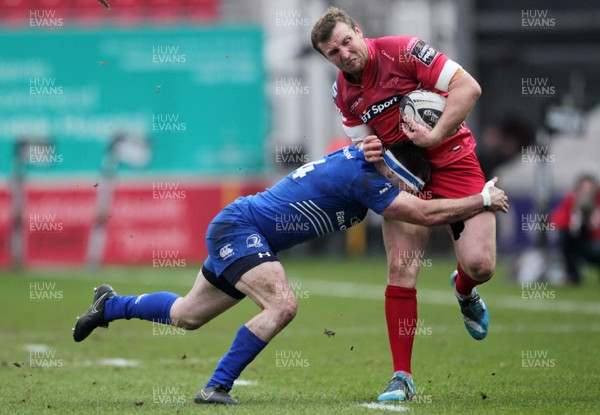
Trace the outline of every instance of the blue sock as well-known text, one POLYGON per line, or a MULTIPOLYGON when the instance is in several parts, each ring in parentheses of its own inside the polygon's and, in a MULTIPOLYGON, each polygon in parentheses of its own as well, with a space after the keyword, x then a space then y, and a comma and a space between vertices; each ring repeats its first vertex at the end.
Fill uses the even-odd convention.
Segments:
POLYGON ((228 352, 219 362, 211 378, 205 387, 211 387, 218 383, 231 389, 235 380, 239 377, 241 373, 248 364, 252 362, 259 353, 266 347, 267 343, 262 340, 253 333, 244 325, 239 330, 228 352))
POLYGON ((104 311, 104 317, 107 322, 119 319, 126 319, 137 318, 145 320, 159 322, 165 324, 170 324, 170 309, 174 302, 179 296, 175 294, 167 292, 157 292, 159 293, 145 294, 137 296, 116 296, 106 301, 104 311))

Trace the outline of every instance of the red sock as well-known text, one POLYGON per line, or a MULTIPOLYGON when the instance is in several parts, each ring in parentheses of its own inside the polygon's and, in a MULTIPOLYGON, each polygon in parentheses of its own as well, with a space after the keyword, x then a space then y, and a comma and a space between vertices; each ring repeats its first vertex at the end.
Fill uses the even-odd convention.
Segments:
POLYGON ((414 337, 417 321, 417 304, 416 289, 388 285, 385 292, 385 310, 388 329, 388 333, 394 368, 394 372, 401 371, 411 373, 411 360, 414 337))
POLYGON ((455 280, 455 285, 456 291, 460 294, 464 296, 469 296, 475 286, 482 284, 481 282, 474 280, 466 274, 459 263, 457 267, 458 274, 455 280))

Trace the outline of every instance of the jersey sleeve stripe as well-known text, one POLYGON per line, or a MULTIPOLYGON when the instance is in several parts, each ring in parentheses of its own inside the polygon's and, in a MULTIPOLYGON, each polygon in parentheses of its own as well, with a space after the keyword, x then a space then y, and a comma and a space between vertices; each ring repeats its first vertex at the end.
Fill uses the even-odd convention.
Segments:
POLYGON ((315 211, 308 205, 307 201, 303 201, 299 203, 299 205, 305 212, 313 217, 319 226, 323 235, 329 233, 329 231, 323 218, 324 217, 321 217, 319 213, 315 211))
POLYGON ((297 210, 298 212, 307 218, 313 227, 317 236, 324 236, 319 232, 319 228, 318 230, 317 227, 311 217, 307 216, 304 211, 303 211, 293 203, 290 203, 290 206, 297 210))
POLYGON ((435 88, 442 91, 447 92, 449 91, 449 84, 452 78, 457 71, 462 68, 459 64, 449 59, 448 59, 444 65, 436 83, 435 88))
POLYGON ((313 206, 313 209, 318 210, 320 213, 321 217, 326 219, 327 220, 325 224, 327 228, 327 223, 328 221, 329 226, 330 232, 334 232, 336 230, 335 229, 331 220, 327 214, 317 205, 311 200, 310 199, 307 203, 313 206))

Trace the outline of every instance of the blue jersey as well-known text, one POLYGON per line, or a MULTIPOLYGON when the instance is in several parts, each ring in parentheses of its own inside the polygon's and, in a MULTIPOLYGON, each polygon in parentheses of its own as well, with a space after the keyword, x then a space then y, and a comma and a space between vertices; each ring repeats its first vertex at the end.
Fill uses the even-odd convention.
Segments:
POLYGON ((364 159, 364 152, 353 146, 349 146, 332 153, 322 158, 304 165, 288 175, 271 188, 252 196, 239 198, 230 206, 238 210, 252 224, 260 231, 273 251, 277 252, 298 244, 312 240, 332 232, 344 230, 361 222, 370 208, 378 214, 388 207, 400 191, 378 172, 373 165, 364 159))

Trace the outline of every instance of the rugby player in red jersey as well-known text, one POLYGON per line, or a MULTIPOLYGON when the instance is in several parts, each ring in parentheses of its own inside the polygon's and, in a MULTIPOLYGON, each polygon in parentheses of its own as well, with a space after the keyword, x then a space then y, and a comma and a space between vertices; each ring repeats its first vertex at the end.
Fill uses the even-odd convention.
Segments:
MULTIPOLYGON (((474 151, 475 139, 464 121, 481 94, 480 85, 462 67, 418 37, 410 36, 391 36, 372 39, 364 38, 361 30, 345 12, 337 8, 330 8, 315 24, 311 33, 312 46, 340 70, 332 89, 334 102, 342 118, 344 130, 356 146, 361 144, 368 162, 381 162, 382 149, 398 141, 410 140, 419 146, 426 148, 432 165, 431 184, 425 189, 424 197, 458 198, 473 193, 485 184, 485 179, 474 151), (445 109, 434 128, 429 129, 417 124, 411 119, 402 120, 399 109, 400 99, 417 88, 439 93, 447 98, 445 109)), ((417 300, 415 287, 419 270, 418 261, 410 261, 410 266, 405 266, 407 259, 424 252, 432 228, 387 219, 383 219, 383 235, 388 264, 388 283, 385 293, 385 310, 394 369, 392 380, 378 399, 382 401, 398 401, 409 400, 415 395, 411 372, 411 359, 415 331, 409 328, 417 323, 417 300)), ((475 287, 491 278, 495 269, 496 255, 495 215, 491 212, 483 212, 467 220, 447 226, 454 239, 454 246, 458 264, 450 279, 461 309, 465 326, 472 337, 480 341, 488 334, 488 312, 475 287)))

